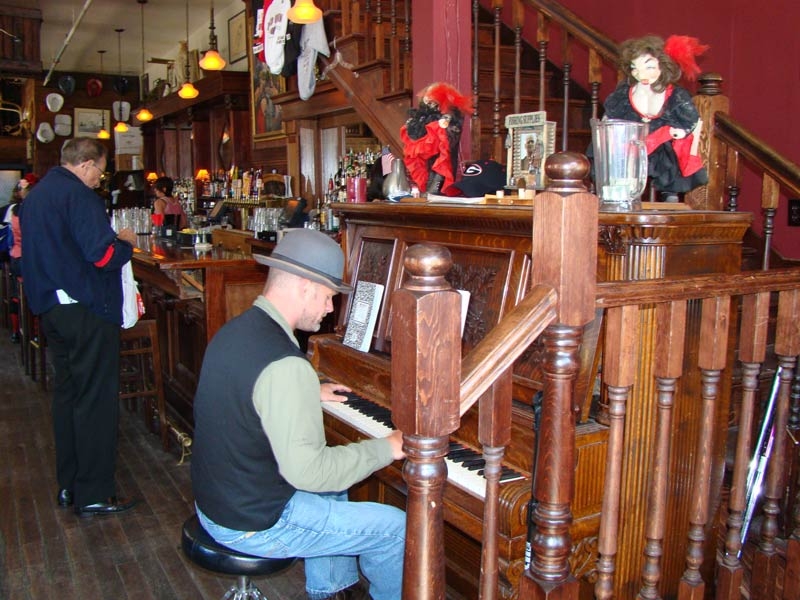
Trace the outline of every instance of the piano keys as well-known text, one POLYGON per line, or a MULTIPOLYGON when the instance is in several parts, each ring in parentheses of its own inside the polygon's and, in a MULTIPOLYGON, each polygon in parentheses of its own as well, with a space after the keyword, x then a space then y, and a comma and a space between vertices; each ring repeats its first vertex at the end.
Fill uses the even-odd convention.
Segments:
MULTIPOLYGON (((334 402, 322 402, 322 408, 326 413, 345 422, 366 436, 372 438, 386 437, 393 429, 390 410, 352 392, 337 392, 341 395, 347 396, 348 400, 340 403, 334 402)), ((458 486, 483 501, 486 494, 486 480, 483 473, 484 459, 478 452, 456 441, 451 441, 445 461, 448 474, 448 482, 458 486)), ((523 479, 523 474, 509 467, 504 467, 500 477, 501 484, 523 479)))

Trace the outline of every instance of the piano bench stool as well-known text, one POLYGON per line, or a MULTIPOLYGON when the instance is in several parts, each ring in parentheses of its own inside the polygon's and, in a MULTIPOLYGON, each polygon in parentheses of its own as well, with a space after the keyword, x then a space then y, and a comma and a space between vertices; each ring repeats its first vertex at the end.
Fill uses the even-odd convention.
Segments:
POLYGON ((196 565, 218 574, 236 576, 237 580, 224 596, 222 600, 266 600, 266 598, 256 586, 250 581, 250 577, 266 576, 275 574, 288 568, 295 562, 296 558, 265 558, 239 553, 216 542, 204 528, 195 514, 184 523, 182 531, 182 549, 187 558, 196 565))

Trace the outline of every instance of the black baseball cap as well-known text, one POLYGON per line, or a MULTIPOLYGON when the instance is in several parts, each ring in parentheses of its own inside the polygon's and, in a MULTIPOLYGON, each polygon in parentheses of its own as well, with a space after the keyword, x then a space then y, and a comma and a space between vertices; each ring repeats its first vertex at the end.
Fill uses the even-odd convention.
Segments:
POLYGON ((489 194, 493 194, 504 189, 506 182, 506 170, 501 164, 493 160, 480 160, 466 163, 463 168, 461 179, 443 191, 446 196, 480 197, 489 194))

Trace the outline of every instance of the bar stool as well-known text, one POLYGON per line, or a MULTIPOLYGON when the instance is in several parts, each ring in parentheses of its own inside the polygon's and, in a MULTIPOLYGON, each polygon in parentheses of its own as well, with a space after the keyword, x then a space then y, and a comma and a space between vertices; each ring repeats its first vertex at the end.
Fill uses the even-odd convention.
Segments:
POLYGON ((157 419, 163 449, 168 450, 169 445, 167 420, 166 419, 162 369, 156 321, 152 319, 138 321, 136 325, 128 329, 121 330, 120 358, 120 400, 127 401, 129 409, 134 409, 138 400, 143 400, 143 416, 146 428, 155 433, 154 414, 157 419))
POLYGON ((237 581, 224 596, 222 600, 266 600, 266 598, 256 586, 250 581, 250 577, 273 575, 290 567, 296 558, 265 558, 239 553, 217 543, 203 527, 195 514, 184 523, 182 531, 182 549, 187 558, 193 563, 203 568, 218 574, 237 576, 237 581))
POLYGON ((25 370, 26 375, 30 375, 29 354, 29 346, 30 338, 29 321, 26 317, 29 311, 25 294, 22 278, 17 278, 18 300, 18 312, 20 335, 20 354, 21 362, 25 370))
POLYGON ((0 279, 0 294, 2 297, 0 300, 0 320, 5 329, 11 329, 10 319, 11 297, 11 271, 9 261, 4 261, 2 264, 2 276, 0 279))
POLYGON ((39 381, 40 387, 43 391, 47 391, 47 365, 46 350, 47 346, 46 339, 40 325, 40 320, 38 316, 32 314, 28 308, 26 302, 26 327, 30 333, 28 343, 28 358, 30 375, 33 381, 39 381))
POLYGON ((26 373, 34 381, 38 381, 42 390, 47 391, 47 375, 46 340, 40 326, 39 317, 33 314, 29 307, 24 290, 24 280, 20 276, 17 280, 18 290, 18 301, 20 336, 20 349, 22 362, 26 373))

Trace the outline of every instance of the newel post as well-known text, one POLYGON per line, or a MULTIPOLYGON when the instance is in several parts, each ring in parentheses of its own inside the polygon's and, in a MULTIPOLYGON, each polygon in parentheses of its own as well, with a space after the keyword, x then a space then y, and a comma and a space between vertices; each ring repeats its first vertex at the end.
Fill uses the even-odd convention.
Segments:
POLYGON ((548 158, 545 169, 551 184, 544 193, 537 195, 534 200, 532 258, 532 285, 551 285, 558 294, 557 320, 542 335, 545 352, 543 364, 543 402, 532 494, 535 500, 531 516, 534 530, 531 540, 532 556, 530 568, 520 581, 520 599, 578 599, 578 583, 571 574, 568 561, 571 549, 570 525, 572 521, 571 505, 575 486, 575 438, 574 385, 579 367, 579 353, 584 325, 594 318, 595 302, 599 200, 582 185, 589 172, 589 161, 580 153, 562 152, 548 158))
POLYGON ((404 261, 407 279, 392 297, 392 412, 394 425, 404 433, 404 447, 407 457, 403 470, 408 489, 403 598, 417 600, 439 600, 445 598, 445 566, 443 528, 443 493, 447 475, 444 458, 448 451, 449 435, 459 427, 461 351, 460 318, 461 297, 444 278, 452 264, 450 251, 443 246, 420 244, 407 249, 404 261))

